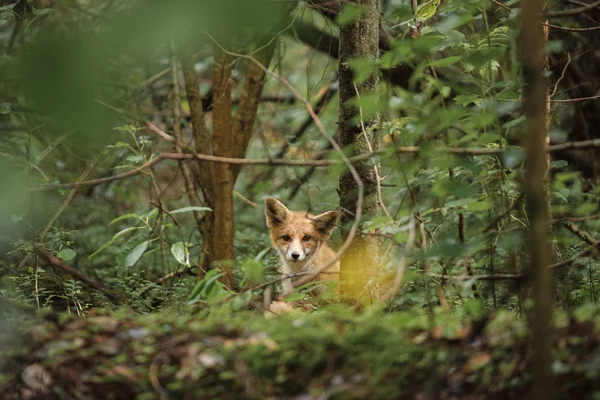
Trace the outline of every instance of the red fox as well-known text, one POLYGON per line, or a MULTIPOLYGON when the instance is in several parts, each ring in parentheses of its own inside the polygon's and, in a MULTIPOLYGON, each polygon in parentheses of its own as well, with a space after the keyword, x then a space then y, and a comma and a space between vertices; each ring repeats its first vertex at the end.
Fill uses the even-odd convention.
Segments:
MULTIPOLYGON (((334 258, 336 253, 325 244, 339 220, 340 214, 336 211, 330 211, 314 216, 304 212, 290 211, 285 205, 275 198, 269 197, 265 201, 265 210, 267 225, 270 231, 272 243, 279 254, 282 262, 282 277, 299 272, 313 272, 326 265, 334 258)), ((339 276, 340 264, 338 260, 317 277, 316 280, 325 281, 333 281, 339 286, 339 276)), ((294 289, 291 279, 284 279, 283 284, 286 295, 294 289)))

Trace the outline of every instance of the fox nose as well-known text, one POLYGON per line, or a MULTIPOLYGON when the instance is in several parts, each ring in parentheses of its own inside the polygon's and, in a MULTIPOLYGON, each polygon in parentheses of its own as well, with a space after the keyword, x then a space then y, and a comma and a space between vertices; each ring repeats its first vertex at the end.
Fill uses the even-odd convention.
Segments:
POLYGON ((298 260, 300 256, 300 253, 296 252, 292 252, 291 256, 294 260, 298 260))

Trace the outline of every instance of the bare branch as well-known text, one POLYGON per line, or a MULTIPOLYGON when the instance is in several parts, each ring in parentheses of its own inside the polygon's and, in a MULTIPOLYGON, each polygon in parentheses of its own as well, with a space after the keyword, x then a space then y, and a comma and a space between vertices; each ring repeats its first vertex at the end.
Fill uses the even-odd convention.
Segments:
MULTIPOLYGON (((181 107, 179 75, 179 69, 175 52, 174 44, 172 44, 171 70, 173 87, 172 97, 173 117, 173 133, 175 140, 174 146, 177 153, 183 154, 183 150, 180 146, 183 142, 181 131, 181 107)), ((194 180, 193 172, 188 164, 184 163, 184 160, 179 160, 179 167, 182 173, 187 197, 191 206, 201 206, 202 204, 194 180)), ((201 212, 194 210, 193 213, 197 226, 200 227, 203 217, 201 212)), ((158 133, 158 129, 153 131, 158 133)))
POLYGON ((568 10, 555 11, 551 11, 544 13, 544 16, 549 18, 562 17, 566 17, 584 13, 593 9, 600 6, 600 1, 596 1, 581 7, 568 10))
POLYGON ((78 280, 87 284, 106 295, 114 300, 123 301, 123 296, 117 293, 113 292, 109 290, 101 283, 93 280, 77 270, 70 266, 66 264, 61 260, 49 253, 42 249, 38 247, 35 252, 52 265, 66 272, 78 280))
POLYGON ((524 193, 521 193, 513 202, 510 207, 501 214, 499 215, 492 221, 483 229, 483 233, 487 232, 488 231, 496 225, 502 220, 508 216, 509 216, 511 212, 517 208, 524 197, 524 193))
MULTIPOLYGON (((253 63, 250 63, 247 70, 243 88, 241 94, 240 103, 233 126, 234 144, 234 149, 233 154, 237 157, 244 157, 251 139, 261 95, 265 80, 265 71, 253 63)), ((260 49, 257 54, 257 60, 261 65, 268 66, 274 53, 275 42, 260 49)), ((235 181, 242 166, 238 165, 233 168, 233 176, 235 181)))
MULTIPOLYGON (((164 160, 171 159, 175 160, 192 159, 238 165, 255 165, 301 167, 328 167, 334 165, 359 162, 381 154, 383 151, 377 151, 372 154, 367 153, 352 157, 345 157, 341 160, 301 160, 279 159, 249 159, 215 156, 204 154, 197 154, 161 153, 146 163, 130 171, 115 176, 74 183, 50 185, 43 185, 29 188, 30 192, 45 191, 83 186, 97 185, 134 176, 164 160)), ((547 147, 547 152, 552 153, 565 150, 583 150, 600 147, 600 139, 592 139, 590 140, 564 143, 547 147)), ((505 153, 505 149, 448 148, 438 148, 438 152, 460 155, 470 155, 474 156, 485 155, 501 155, 505 153)), ((406 154, 417 154, 422 150, 416 146, 405 146, 395 148, 395 153, 406 154)), ((313 119, 319 117, 313 112, 313 119)))

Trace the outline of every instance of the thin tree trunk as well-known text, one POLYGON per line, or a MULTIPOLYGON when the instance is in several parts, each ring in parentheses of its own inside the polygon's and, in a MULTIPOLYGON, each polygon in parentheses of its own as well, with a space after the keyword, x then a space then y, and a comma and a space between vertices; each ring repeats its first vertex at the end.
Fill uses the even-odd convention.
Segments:
MULTIPOLYGON (((354 22, 340 27, 339 61, 339 142, 342 147, 351 149, 352 155, 364 154, 370 152, 369 147, 377 150, 378 144, 377 135, 373 134, 373 129, 378 123, 378 116, 371 117, 369 121, 360 121, 360 110, 356 105, 358 101, 357 97, 377 91, 379 79, 375 73, 362 82, 356 82, 348 61, 359 58, 370 58, 374 61, 378 58, 379 48, 379 19, 378 0, 353 0, 348 2, 364 7, 364 12, 354 22)), ((377 236, 358 236, 351 247, 342 258, 340 276, 342 296, 347 299, 356 299, 365 295, 369 272, 379 265, 381 242, 377 236)), ((365 215, 368 216, 378 212, 380 208, 376 198, 377 186, 375 170, 370 160, 354 165, 365 186, 365 215)), ((352 220, 358 197, 358 187, 352 176, 347 173, 340 177, 339 187, 340 193, 340 205, 342 212, 342 224, 347 225, 352 220)), ((343 230, 343 236, 348 233, 343 230)))
MULTIPOLYGON (((199 88, 199 84, 191 54, 183 54, 181 58, 182 69, 184 73, 186 93, 190 107, 195 149, 197 153, 236 158, 244 157, 252 135, 265 77, 265 72, 253 63, 249 63, 235 121, 232 117, 231 84, 231 57, 220 46, 215 46, 214 54, 215 64, 212 80, 212 135, 208 136, 199 88)), ((198 162, 197 178, 206 202, 214 210, 204 216, 200 229, 203 239, 198 278, 201 278, 206 270, 217 267, 222 269, 224 274, 221 280, 228 288, 234 288, 233 270, 234 252, 234 212, 233 189, 240 170, 239 165, 204 162, 198 162)), ((254 57, 267 67, 273 55, 276 42, 261 48, 254 57)))
POLYGON ((524 91, 524 109, 527 120, 525 142, 527 157, 526 183, 524 189, 527 201, 527 210, 530 223, 529 234, 530 254, 528 275, 532 281, 533 287, 534 304, 531 316, 531 342, 533 355, 531 364, 533 376, 532 399, 547 400, 553 397, 551 365, 552 359, 551 353, 552 333, 551 325, 552 305, 552 276, 549 267, 551 251, 548 239, 548 197, 545 181, 547 174, 547 158, 545 150, 547 146, 547 82, 543 74, 545 66, 545 40, 542 24, 543 0, 524 0, 522 4, 522 54, 525 84, 524 91))
MULTIPOLYGON (((179 73, 179 66, 177 60, 175 47, 173 43, 172 47, 171 72, 173 87, 172 99, 173 115, 173 135, 176 141, 175 150, 179 153, 184 153, 180 146, 184 144, 181 129, 181 107, 179 73)), ((202 202, 197 191, 192 171, 189 165, 184 160, 180 160, 179 165, 185 185, 187 195, 189 202, 192 206, 201 206, 202 202)), ((203 214, 198 211, 194 211, 193 213, 198 229, 202 227, 203 214)))
MULTIPOLYGON (((233 271, 234 249, 233 189, 235 182, 233 167, 231 164, 223 164, 211 163, 212 186, 210 199, 212 226, 208 249, 210 262, 218 264, 209 267, 220 267, 223 271, 222 281, 229 289, 234 287, 233 271)), ((234 139, 232 129, 231 102, 231 57, 215 45, 214 56, 215 63, 212 80, 213 96, 212 114, 213 118, 212 147, 212 154, 216 156, 235 157, 234 150, 234 139)))

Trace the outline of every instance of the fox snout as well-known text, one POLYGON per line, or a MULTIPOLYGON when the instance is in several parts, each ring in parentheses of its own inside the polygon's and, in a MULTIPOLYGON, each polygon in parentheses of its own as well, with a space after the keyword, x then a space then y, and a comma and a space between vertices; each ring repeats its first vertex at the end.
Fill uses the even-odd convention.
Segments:
POLYGON ((304 248, 299 240, 293 240, 285 250, 286 259, 292 261, 302 261, 310 254, 311 250, 310 248, 304 248))

